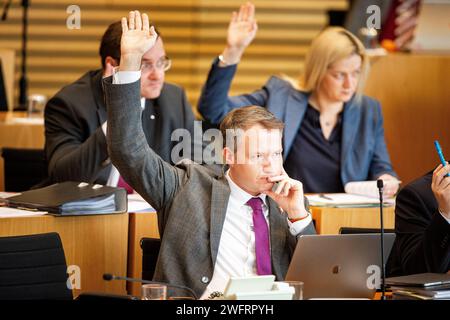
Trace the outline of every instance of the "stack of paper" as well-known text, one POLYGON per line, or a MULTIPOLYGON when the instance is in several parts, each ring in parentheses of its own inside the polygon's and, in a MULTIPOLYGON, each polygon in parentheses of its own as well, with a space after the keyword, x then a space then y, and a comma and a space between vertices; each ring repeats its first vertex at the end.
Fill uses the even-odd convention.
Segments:
POLYGON ((325 194, 318 194, 306 195, 310 205, 313 206, 338 207, 374 207, 379 206, 379 201, 377 198, 373 198, 365 196, 343 193, 327 193, 325 194))
POLYGON ((391 287, 394 299, 402 300, 406 299, 435 300, 450 299, 450 274, 426 273, 421 274, 417 274, 386 279, 386 283, 391 287))
POLYGON ((446 289, 438 288, 433 289, 431 288, 426 289, 410 288, 396 287, 392 287, 393 298, 397 300, 411 299, 426 300, 450 300, 450 288, 446 289))
POLYGON ((115 201, 115 197, 114 193, 109 195, 99 196, 91 198, 75 201, 64 203, 61 207, 61 213, 65 215, 75 214, 73 215, 92 213, 98 214, 115 212, 116 208, 115 201))
POLYGON ((11 218, 24 217, 35 216, 39 216, 47 214, 47 212, 43 211, 34 211, 24 210, 6 207, 1 207, 0 205, 0 218, 11 218))

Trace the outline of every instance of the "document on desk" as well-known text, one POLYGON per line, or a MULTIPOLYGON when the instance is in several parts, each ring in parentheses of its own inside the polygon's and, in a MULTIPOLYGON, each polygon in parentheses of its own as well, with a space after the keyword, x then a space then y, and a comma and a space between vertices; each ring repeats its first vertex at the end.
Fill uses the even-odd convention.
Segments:
POLYGON ((40 216, 48 214, 48 212, 42 211, 35 211, 23 210, 14 208, 6 207, 0 207, 0 218, 8 218, 25 217, 36 216, 40 216))
POLYGON ((27 118, 23 118, 15 117, 13 118, 9 118, 7 122, 9 124, 16 124, 35 125, 44 125, 44 119, 43 117, 27 118))
MULTIPOLYGON (((377 198, 378 200, 379 194, 379 190, 377 186, 377 181, 352 181, 345 184, 344 189, 346 193, 351 194, 366 196, 372 198, 377 198)), ((385 186, 389 184, 390 185, 397 185, 402 182, 398 180, 388 180, 384 182, 385 186)))
MULTIPOLYGON (((375 207, 379 205, 379 200, 376 198, 358 195, 345 193, 327 193, 323 194, 316 194, 306 195, 310 205, 314 206, 335 207, 339 208, 352 207, 375 207)), ((385 207, 393 204, 392 201, 384 202, 385 207)))
POLYGON ((150 204, 143 199, 142 196, 136 193, 132 193, 134 194, 128 194, 128 212, 132 213, 143 212, 153 212, 155 211, 150 204))

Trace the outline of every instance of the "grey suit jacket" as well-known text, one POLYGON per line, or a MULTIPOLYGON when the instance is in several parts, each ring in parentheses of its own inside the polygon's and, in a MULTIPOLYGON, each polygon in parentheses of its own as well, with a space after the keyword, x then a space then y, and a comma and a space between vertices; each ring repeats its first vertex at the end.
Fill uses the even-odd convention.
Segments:
MULTIPOLYGON (((51 183, 70 180, 106 184, 111 170, 111 165, 107 151, 106 138, 101 128, 102 123, 107 120, 107 115, 102 86, 102 69, 88 72, 75 82, 63 88, 53 97, 48 102, 45 109, 45 149, 48 162, 48 170, 51 183)), ((182 88, 165 82, 160 96, 155 100, 157 119, 151 120, 146 117, 139 119, 145 130, 155 120, 157 127, 158 135, 146 138, 149 145, 166 161, 170 161, 171 149, 177 142, 171 142, 171 133, 178 128, 183 128, 193 132, 194 122, 194 115, 182 88)))
MULTIPOLYGON (((139 81, 130 84, 116 85, 111 84, 111 78, 106 78, 104 82, 109 125, 107 138, 110 158, 127 182, 157 210, 159 227, 162 242, 154 277, 155 280, 189 286, 200 296, 212 278, 230 192, 228 184, 223 175, 219 174, 207 167, 194 164, 181 164, 173 166, 164 161, 145 143, 144 135, 140 121, 141 108, 139 108, 139 81)), ((279 280, 284 278, 297 240, 290 234, 285 216, 281 214, 277 205, 268 198, 272 265, 274 273, 279 280)), ((312 222, 303 232, 303 234, 316 233, 312 222)))

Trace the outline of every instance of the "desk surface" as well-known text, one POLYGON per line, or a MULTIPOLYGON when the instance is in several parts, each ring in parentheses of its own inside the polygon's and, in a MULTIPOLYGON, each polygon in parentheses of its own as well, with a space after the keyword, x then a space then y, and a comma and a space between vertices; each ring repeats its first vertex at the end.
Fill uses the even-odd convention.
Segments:
MULTIPOLYGON (((125 282, 121 281, 106 282, 102 278, 103 273, 109 273, 117 275, 126 275, 127 265, 128 225, 129 214, 117 214, 113 215, 81 216, 63 217, 45 216, 14 218, 0 218, 0 237, 55 232, 59 233, 62 240, 67 266, 74 265, 79 266, 81 287, 74 290, 74 297, 83 292, 106 292, 120 294, 126 294, 125 282)), ((77 279, 75 274, 72 279, 77 279)))

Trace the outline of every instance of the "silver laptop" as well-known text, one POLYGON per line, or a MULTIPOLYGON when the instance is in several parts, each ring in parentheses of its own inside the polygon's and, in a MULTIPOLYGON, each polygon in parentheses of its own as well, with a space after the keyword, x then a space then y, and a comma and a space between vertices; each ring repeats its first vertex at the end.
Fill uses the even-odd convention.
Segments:
MULTIPOLYGON (((320 298, 373 298, 376 289, 380 287, 381 267, 381 255, 380 234, 348 234, 344 235, 303 235, 299 239, 286 276, 286 281, 304 281, 303 299, 320 298)), ((384 254, 386 263, 395 239, 395 234, 384 234, 384 254)))
POLYGON ((423 0, 420 8, 418 20, 413 41, 410 45, 410 49, 415 52, 450 52, 450 0, 423 0))

